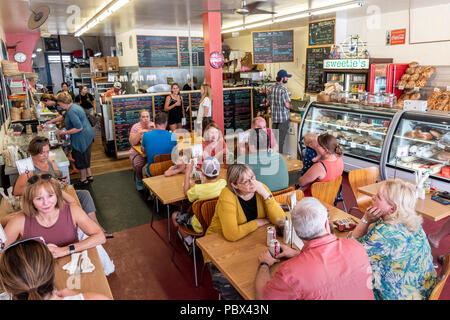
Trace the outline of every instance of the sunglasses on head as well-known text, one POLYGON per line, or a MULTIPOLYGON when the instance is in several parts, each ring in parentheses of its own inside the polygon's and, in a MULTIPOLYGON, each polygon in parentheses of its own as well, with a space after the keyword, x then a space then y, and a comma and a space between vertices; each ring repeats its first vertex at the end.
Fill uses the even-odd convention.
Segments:
MULTIPOLYGON (((34 237, 17 241, 13 243, 6 247, 3 251, 5 251, 19 244, 33 240, 37 240, 41 241, 45 246, 46 244, 45 239, 41 236, 37 236, 39 237, 34 237)), ((2 245, 4 245, 3 243, 2 245)))
POLYGON ((42 137, 37 137, 36 139, 35 137, 35 142, 41 143, 44 142, 49 142, 48 138, 42 137))
POLYGON ((52 175, 50 174, 44 174, 40 175, 35 175, 29 178, 27 182, 30 184, 34 184, 41 179, 43 180, 50 181, 52 179, 52 175))

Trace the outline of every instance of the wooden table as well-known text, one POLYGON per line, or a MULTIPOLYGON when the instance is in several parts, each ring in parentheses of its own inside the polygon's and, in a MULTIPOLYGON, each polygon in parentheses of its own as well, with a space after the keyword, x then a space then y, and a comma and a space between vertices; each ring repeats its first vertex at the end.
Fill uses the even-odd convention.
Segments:
MULTIPOLYGON (((438 221, 449 216, 450 216, 450 205, 444 205, 431 199, 431 194, 426 194, 426 199, 418 199, 416 205, 416 212, 420 214, 426 218, 434 221, 438 221)), ((367 195, 372 196, 377 194, 382 182, 378 182, 373 184, 358 188, 358 191, 362 193, 367 195)), ((413 183, 409 181, 403 180, 411 183, 413 183)))
MULTIPOLYGON (((197 239, 196 242, 199 248, 211 259, 214 264, 236 289, 245 300, 254 300, 256 295, 255 288, 255 279, 259 263, 258 257, 263 252, 269 248, 266 245, 266 226, 258 228, 258 229, 240 240, 233 242, 227 240, 220 234, 211 234, 197 239)), ((339 209, 324 203, 329 211, 331 221, 351 216, 339 209)), ((339 238, 346 238, 349 232, 340 232, 334 228, 334 234, 339 238)), ((271 269, 272 277, 279 267, 280 263, 275 263, 271 269)), ((278 238, 282 244, 282 238, 278 238)), ((357 221, 360 220, 353 218, 357 221)))
POLYGON ((110 289, 108 281, 106 277, 96 248, 90 248, 88 251, 88 256, 95 267, 94 271, 90 273, 81 273, 79 280, 74 276, 69 275, 66 270, 61 269, 63 266, 72 260, 70 255, 56 259, 55 267, 55 287, 59 290, 66 288, 68 288, 79 293, 91 292, 103 294, 113 300, 113 296, 110 289))
MULTIPOLYGON (((169 205, 186 199, 183 188, 184 188, 184 174, 179 174, 169 177, 162 175, 143 179, 143 183, 147 189, 149 189, 163 204, 167 206, 168 228, 168 238, 170 242, 170 212, 169 205)), ((295 172, 301 170, 302 166, 302 162, 299 160, 294 158, 288 159, 288 155, 282 155, 286 162, 289 173, 295 172)), ((226 179, 227 169, 222 165, 219 175, 219 178, 226 179)), ((191 181, 192 185, 193 181, 191 181)))

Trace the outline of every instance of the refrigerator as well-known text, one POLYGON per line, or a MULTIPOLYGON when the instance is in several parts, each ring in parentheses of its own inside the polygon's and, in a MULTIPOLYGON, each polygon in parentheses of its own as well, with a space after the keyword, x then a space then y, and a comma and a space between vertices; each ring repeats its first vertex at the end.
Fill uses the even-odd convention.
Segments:
POLYGON ((367 91, 368 80, 369 78, 369 73, 363 70, 353 71, 329 70, 324 70, 324 83, 339 83, 343 87, 343 91, 348 91, 348 92, 356 94, 361 91, 367 91))
POLYGON ((371 93, 385 92, 386 93, 394 93, 398 99, 401 94, 402 94, 402 90, 395 88, 395 85, 404 73, 407 68, 408 68, 408 64, 381 63, 375 63, 370 65, 370 77, 369 82, 370 86, 369 91, 371 93))

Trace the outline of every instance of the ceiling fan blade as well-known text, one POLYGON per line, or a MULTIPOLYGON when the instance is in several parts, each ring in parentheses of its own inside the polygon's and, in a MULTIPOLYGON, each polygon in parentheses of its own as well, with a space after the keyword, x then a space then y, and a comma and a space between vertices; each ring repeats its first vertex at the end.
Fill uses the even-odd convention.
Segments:
POLYGON ((266 1, 257 1, 250 3, 245 6, 249 11, 251 11, 255 9, 257 9, 257 7, 261 6, 261 5, 266 3, 266 1))
POLYGON ((203 13, 212 12, 219 12, 223 14, 233 14, 235 13, 235 9, 225 9, 221 10, 207 10, 203 11, 203 13))
POLYGON ((276 14, 276 12, 268 11, 260 9, 253 9, 255 10, 250 10, 250 14, 276 14))

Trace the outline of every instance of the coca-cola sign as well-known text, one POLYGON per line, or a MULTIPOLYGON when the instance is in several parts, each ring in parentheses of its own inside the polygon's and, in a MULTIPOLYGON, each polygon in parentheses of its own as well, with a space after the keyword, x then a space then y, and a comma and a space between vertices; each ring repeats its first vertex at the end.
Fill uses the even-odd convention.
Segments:
POLYGON ((210 58, 210 64, 212 68, 218 69, 222 67, 224 63, 224 55, 220 52, 216 51, 216 52, 211 53, 210 58))
POLYGON ((391 33, 391 40, 390 44, 393 45, 405 44, 406 34, 406 29, 399 29, 397 30, 392 30, 391 33))

